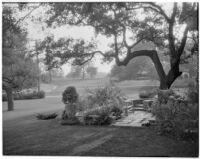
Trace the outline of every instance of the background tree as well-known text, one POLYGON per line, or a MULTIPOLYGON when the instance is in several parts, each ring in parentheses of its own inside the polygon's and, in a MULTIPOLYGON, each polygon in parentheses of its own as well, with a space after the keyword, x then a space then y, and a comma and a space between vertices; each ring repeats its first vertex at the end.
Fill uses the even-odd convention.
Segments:
POLYGON ((128 80, 135 80, 139 79, 143 76, 144 76, 149 79, 157 79, 159 78, 155 69, 152 62, 146 57, 147 58, 142 57, 138 57, 136 58, 130 62, 129 62, 127 66, 120 66, 114 65, 111 70, 111 77, 116 77, 119 81, 128 80))
POLYGON ((71 70, 67 75, 67 77, 72 78, 80 78, 82 73, 82 68, 79 66, 74 66, 70 68, 72 69, 71 70))
MULTIPOLYGON (((182 3, 180 4, 174 3, 170 13, 169 13, 163 9, 162 4, 152 3, 142 3, 128 2, 126 3, 50 3, 51 9, 47 12, 50 18, 46 21, 48 25, 53 27, 67 24, 76 25, 93 26, 97 34, 102 34, 108 37, 113 38, 113 42, 110 46, 110 51, 103 53, 100 51, 87 50, 87 52, 80 52, 84 55, 88 55, 83 57, 92 58, 97 53, 102 54, 105 58, 105 60, 111 60, 114 58, 118 66, 126 65, 134 58, 138 56, 148 56, 153 62, 157 71, 160 81, 160 89, 168 89, 172 84, 181 74, 179 67, 184 49, 187 42, 188 33, 191 32, 198 31, 197 22, 198 7, 197 3, 182 3), (134 46, 135 46, 142 41, 151 41, 158 47, 168 48, 168 55, 170 58, 170 69, 166 74, 158 56, 156 49, 152 50, 134 50, 134 46), (181 25, 184 30, 179 32, 181 25)), ((78 54, 72 54, 73 58, 78 54)), ((80 54, 78 56, 79 59, 80 54)))
POLYGON ((88 66, 86 70, 87 74, 91 75, 90 76, 90 78, 94 78, 94 77, 97 73, 97 69, 98 71, 97 67, 92 66, 88 66))
MULTIPOLYGON (((5 4, 3 4, 2 22, 3 26, 2 45, 2 56, 3 62, 2 78, 3 80, 2 85, 3 90, 5 90, 7 95, 8 103, 8 111, 10 111, 14 109, 13 97, 13 90, 26 88, 28 87, 35 86, 36 82, 35 81, 35 77, 37 69, 36 65, 32 60, 27 54, 26 44, 27 40, 26 38, 27 34, 25 30, 22 27, 19 22, 21 20, 17 20, 14 16, 16 9, 10 7, 5 4)), ((16 6, 18 10, 18 8, 20 6, 16 6)))

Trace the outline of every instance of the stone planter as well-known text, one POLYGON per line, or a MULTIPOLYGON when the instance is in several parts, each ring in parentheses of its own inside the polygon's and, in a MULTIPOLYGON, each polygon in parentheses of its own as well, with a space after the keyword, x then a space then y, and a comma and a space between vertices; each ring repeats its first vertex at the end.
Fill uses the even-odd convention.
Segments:
POLYGON ((65 103, 65 108, 62 118, 62 119, 66 120, 64 119, 73 119, 77 117, 75 116, 77 111, 77 105, 74 103, 67 103, 66 105, 65 103))

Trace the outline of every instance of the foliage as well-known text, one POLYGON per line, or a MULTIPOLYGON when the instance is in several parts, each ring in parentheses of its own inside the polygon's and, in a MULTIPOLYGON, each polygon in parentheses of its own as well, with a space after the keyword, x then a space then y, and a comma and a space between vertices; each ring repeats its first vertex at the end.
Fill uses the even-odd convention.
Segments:
POLYGON ((122 113, 123 113, 122 109, 116 106, 110 106, 112 107, 106 106, 104 107, 100 107, 91 111, 89 111, 85 114, 84 115, 84 123, 87 125, 107 125, 111 124, 112 120, 115 119, 115 120, 121 118, 122 113))
POLYGON ((158 76, 156 71, 154 67, 152 62, 146 57, 137 57, 129 62, 127 66, 120 66, 114 65, 111 70, 111 77, 116 77, 119 81, 128 80, 139 79, 140 77, 145 76, 147 78, 154 79, 158 79, 158 76), (144 75, 143 74, 144 71, 144 75))
POLYGON ((117 87, 112 87, 106 86, 106 87, 95 89, 97 90, 86 90, 88 91, 88 95, 82 101, 81 106, 82 104, 82 109, 86 108, 84 109, 88 112, 85 114, 84 115, 84 120, 85 124, 90 125, 106 125, 111 123, 113 117, 116 119, 122 118, 121 117, 124 100, 123 96, 119 89, 115 88, 117 87))
POLYGON ((63 77, 64 75, 64 73, 62 69, 54 69, 56 68, 50 70, 50 71, 52 75, 52 77, 63 77))
POLYGON ((199 102, 199 98, 198 87, 196 83, 192 81, 188 84, 188 90, 187 94, 188 98, 191 103, 198 103, 199 102))
POLYGON ((51 79, 50 78, 49 73, 44 73, 40 74, 40 80, 44 83, 50 83, 51 79))
POLYGON ((89 66, 89 68, 88 66, 86 70, 87 74, 89 74, 92 79, 97 73, 97 67, 91 66, 89 66))
POLYGON ((47 36, 43 41, 38 44, 39 46, 39 50, 45 52, 45 65, 49 66, 48 67, 47 69, 50 70, 54 68, 60 68, 60 66, 67 63, 71 63, 73 65, 83 65, 88 62, 92 59, 94 55, 92 54, 87 53, 92 51, 96 48, 96 44, 93 43, 95 42, 85 42, 85 41, 81 39, 77 40, 71 38, 65 39, 67 38, 61 38, 56 41, 54 38, 54 36, 47 36))
POLYGON ((64 104, 69 103, 74 103, 78 101, 78 94, 75 87, 71 86, 67 87, 64 91, 62 95, 62 100, 64 104))
MULTIPOLYGON (((17 92, 13 93, 13 96, 14 100, 19 100, 34 99, 40 99, 45 97, 45 93, 46 92, 42 91, 37 92, 39 91, 34 91, 30 92, 17 92)), ((2 94, 2 99, 3 101, 7 101, 7 96, 6 94, 2 94)))
POLYGON ((80 66, 74 66, 76 67, 71 67, 71 71, 67 74, 67 77, 72 78, 77 78, 81 77, 82 69, 80 66))
POLYGON ((121 92, 117 87, 105 86, 105 87, 94 89, 96 90, 87 90, 87 95, 86 97, 88 108, 101 107, 106 106, 111 107, 115 106, 121 108, 123 106, 124 100, 124 96, 121 92))
POLYGON ((19 17, 15 16, 19 13, 18 11, 20 10, 19 5, 15 7, 6 3, 3 4, 2 23, 2 28, 3 26, 2 33, 2 57, 3 61, 2 62, 3 66, 2 73, 3 80, 2 85, 3 83, 3 89, 7 91, 6 92, 9 98, 8 99, 8 109, 9 111, 14 109, 14 107, 12 95, 12 91, 15 90, 21 90, 25 88, 28 88, 36 86, 36 84, 37 72, 38 72, 36 63, 28 56, 28 51, 26 45, 28 40, 27 37, 27 32, 23 27, 21 23, 22 19, 18 19, 19 17))
POLYGON ((58 116, 57 115, 56 113, 48 114, 42 114, 40 113, 36 115, 37 118, 41 120, 45 120, 54 119, 58 116))
POLYGON ((84 123, 87 125, 108 125, 110 124, 112 120, 110 116, 109 115, 109 108, 102 108, 104 109, 99 109, 95 111, 89 112, 86 114, 85 113, 84 119, 84 123))
POLYGON ((164 93, 168 95, 166 95, 160 94, 159 98, 162 98, 154 102, 152 106, 152 113, 156 116, 158 123, 157 127, 160 133, 163 134, 168 134, 175 136, 179 138, 185 139, 186 135, 188 140, 189 139, 196 140, 195 136, 198 136, 195 134, 189 137, 187 133, 192 132, 198 130, 198 119, 199 121, 198 114, 198 103, 191 103, 185 99, 177 95, 172 95, 170 91, 164 93))
POLYGON ((113 106, 110 111, 111 115, 115 117, 116 117, 116 119, 122 118, 121 117, 122 113, 123 113, 122 109, 118 108, 120 107, 114 106, 113 106))
MULTIPOLYGON (((94 47, 88 51, 87 56, 85 56, 86 51, 81 46, 82 52, 82 60, 87 57, 86 61, 93 57, 97 52, 104 56, 104 61, 110 61, 114 58, 118 66, 124 65, 125 66, 134 58, 138 56, 148 56, 153 60, 156 69, 160 78, 160 89, 166 89, 170 88, 172 84, 182 73, 179 68, 179 66, 182 60, 185 46, 188 38, 189 32, 194 33, 195 37, 194 39, 198 39, 197 37, 198 28, 197 23, 198 7, 197 3, 184 3, 180 4, 175 2, 172 7, 170 16, 164 9, 163 4, 160 4, 152 2, 139 3, 133 2, 118 2, 114 3, 49 3, 49 9, 46 13, 50 16, 46 21, 48 26, 53 26, 53 27, 65 25, 65 24, 74 25, 92 26, 95 30, 96 34, 101 34, 113 39, 113 42, 109 45, 110 49, 104 53, 100 51, 95 51, 94 47), (163 71, 163 67, 157 55, 156 49, 150 50, 143 49, 141 50, 135 50, 135 46, 141 42, 153 42, 158 48, 167 48, 166 55, 169 55, 170 59, 170 68, 167 74, 163 71), (183 27, 183 31, 179 28, 183 27), (121 56, 125 56, 122 60, 121 56), (127 33, 130 33, 128 37, 127 33)), ((58 56, 54 56, 65 60, 66 63, 71 56, 67 52, 58 56), (66 55, 67 59, 63 58, 64 54, 66 55)), ((76 58, 80 59, 80 54, 74 54, 73 59, 76 58)), ((195 42, 194 46, 198 43, 195 42)))

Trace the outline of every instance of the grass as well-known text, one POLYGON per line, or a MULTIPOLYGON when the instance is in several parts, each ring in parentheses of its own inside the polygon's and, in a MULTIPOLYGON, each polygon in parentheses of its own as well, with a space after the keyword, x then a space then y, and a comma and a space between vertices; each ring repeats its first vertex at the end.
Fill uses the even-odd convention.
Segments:
POLYGON ((53 155, 78 156, 169 156, 178 157, 183 156, 187 157, 198 156, 198 143, 190 143, 179 141, 175 141, 166 137, 158 136, 152 129, 146 128, 131 128, 103 126, 104 127, 92 126, 61 126, 59 123, 59 119, 55 119, 46 121, 37 120, 31 116, 22 118, 17 122, 15 121, 8 121, 4 123, 3 132, 3 155, 53 155))
MULTIPOLYGON (((79 94, 84 96, 85 88, 96 88, 103 85, 109 81, 107 79, 89 80, 79 81, 81 80, 76 80, 56 79, 52 84, 58 87, 52 92, 48 92, 46 99, 33 100, 15 101, 15 110, 12 112, 6 112, 6 102, 3 103, 3 155, 49 155, 82 156, 168 156, 179 157, 183 156, 186 157, 198 156, 198 143, 194 143, 178 141, 162 136, 157 135, 154 130, 147 128, 131 128, 104 126, 60 126, 60 121, 62 110, 64 109, 64 105, 61 101, 61 94, 67 86, 76 86, 79 94), (36 119, 36 113, 48 113, 55 112, 59 114, 56 119, 45 121, 36 119), (49 96, 56 96, 54 97, 47 97, 49 96)), ((133 96, 137 94, 139 90, 145 89, 145 87, 150 89, 154 87, 151 82, 145 81, 126 81, 118 84, 119 88, 127 95, 133 96)))

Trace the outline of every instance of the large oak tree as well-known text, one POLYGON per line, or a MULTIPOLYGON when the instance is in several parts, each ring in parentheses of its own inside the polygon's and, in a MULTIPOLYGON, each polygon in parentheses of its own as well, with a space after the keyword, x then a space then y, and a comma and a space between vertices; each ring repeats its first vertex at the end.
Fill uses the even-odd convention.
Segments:
POLYGON ((151 3, 144 3, 129 2, 125 3, 49 3, 50 8, 47 13, 49 17, 47 21, 48 26, 52 26, 54 27, 69 24, 67 25, 93 26, 97 34, 102 34, 108 37, 113 38, 113 42, 110 46, 110 51, 104 52, 97 50, 93 47, 89 49, 84 49, 84 45, 79 43, 79 45, 76 44, 77 50, 71 50, 66 48, 55 53, 55 56, 62 59, 62 63, 69 60, 69 56, 71 58, 79 59, 80 64, 92 58, 95 54, 99 53, 104 56, 105 60, 115 59, 117 65, 121 66, 122 65, 126 66, 129 62, 129 61, 138 56, 147 56, 153 61, 156 70, 160 79, 160 89, 168 89, 177 78, 181 75, 181 71, 178 69, 183 56, 184 48, 187 42, 189 32, 198 32, 197 24, 198 4, 196 3, 173 3, 171 8, 164 9, 163 4, 151 3), (170 70, 166 74, 165 72, 159 58, 157 50, 134 50, 134 48, 139 42, 151 41, 158 47, 166 48, 169 50, 165 53, 170 57, 170 70), (183 28, 182 32, 178 31, 183 28))

